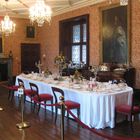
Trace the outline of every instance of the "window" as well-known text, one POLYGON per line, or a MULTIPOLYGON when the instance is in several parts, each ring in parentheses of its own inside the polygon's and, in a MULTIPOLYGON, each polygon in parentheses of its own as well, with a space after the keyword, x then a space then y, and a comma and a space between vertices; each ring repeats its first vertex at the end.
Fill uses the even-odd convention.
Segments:
POLYGON ((72 28, 72 48, 71 46, 72 50, 72 59, 73 63, 80 64, 80 62, 84 62, 84 64, 87 64, 87 42, 86 44, 87 40, 87 37, 86 32, 87 34, 86 27, 86 23, 80 23, 80 21, 77 25, 73 25, 72 28))
POLYGON ((80 64, 80 62, 85 62, 83 63, 89 65, 89 54, 88 50, 89 45, 88 26, 88 15, 82 15, 84 16, 77 17, 70 19, 62 21, 60 21, 60 52, 62 52, 66 57, 68 61, 73 61, 73 63, 78 64, 80 64))
POLYGON ((72 45, 72 59, 73 63, 79 64, 80 62, 80 45, 72 45))

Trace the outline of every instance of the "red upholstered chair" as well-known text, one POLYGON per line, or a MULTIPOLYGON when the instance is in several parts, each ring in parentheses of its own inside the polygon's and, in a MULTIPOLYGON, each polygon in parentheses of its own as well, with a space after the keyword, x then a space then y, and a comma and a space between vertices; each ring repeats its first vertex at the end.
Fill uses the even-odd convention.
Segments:
POLYGON ((13 77, 8 77, 8 81, 4 81, 0 82, 0 83, 4 88, 8 89, 8 99, 11 100, 13 99, 14 93, 14 92, 18 90, 19 86, 15 86, 14 83, 13 77))
POLYGON ((18 83, 20 87, 21 85, 24 89, 24 103, 26 100, 26 96, 30 97, 31 101, 32 104, 32 98, 31 98, 34 93, 33 93, 31 89, 27 89, 25 88, 23 80, 18 78, 17 81, 18 79, 18 83))
POLYGON ((8 78, 8 84, 9 85, 5 86, 8 90, 8 99, 11 100, 12 100, 14 96, 14 92, 18 90, 19 86, 14 85, 13 78, 8 78))
POLYGON ((130 121, 130 125, 132 132, 133 130, 133 117, 131 116, 133 116, 140 113, 140 106, 137 105, 137 106, 134 105, 134 101, 132 96, 132 105, 123 104, 116 106, 115 111, 115 123, 116 125, 117 113, 118 113, 122 114, 126 116, 126 118, 127 120, 129 116, 130 121))
MULTIPOLYGON (((40 108, 40 104, 38 103, 44 102, 45 105, 47 101, 50 101, 52 105, 53 103, 53 96, 51 94, 45 93, 39 93, 39 90, 37 85, 33 83, 29 83, 30 85, 30 87, 32 91, 34 94, 32 97, 32 98, 34 101, 34 107, 35 109, 35 105, 38 104, 39 104, 38 111, 39 113, 40 108)), ((52 114, 53 112, 53 105, 52 107, 52 114)), ((46 110, 46 105, 45 107, 45 112, 46 110)))
MULTIPOLYGON (((69 100, 65 100, 64 102, 67 108, 71 110, 73 109, 77 109, 77 115, 79 119, 80 117, 80 104, 76 102, 69 100)), ((60 96, 58 97, 63 96, 64 98, 64 91, 63 90, 56 87, 52 87, 52 89, 55 99, 55 104, 59 104, 58 98, 56 97, 60 96)), ((57 116, 58 108, 62 107, 60 106, 56 106, 55 109, 55 122, 56 124, 57 116)), ((67 118, 69 115, 70 114, 67 114, 67 118)))
POLYGON ((14 92, 18 90, 19 86, 11 85, 6 87, 8 88, 9 91, 8 98, 10 100, 12 100, 14 96, 14 92))

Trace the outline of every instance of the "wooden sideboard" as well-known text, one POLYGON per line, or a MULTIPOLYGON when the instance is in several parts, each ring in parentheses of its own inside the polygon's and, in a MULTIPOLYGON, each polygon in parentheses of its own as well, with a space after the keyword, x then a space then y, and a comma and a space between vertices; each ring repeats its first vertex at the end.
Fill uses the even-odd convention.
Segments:
MULTIPOLYGON (((110 80, 118 80, 122 79, 125 80, 128 85, 128 86, 133 87, 134 87, 135 83, 135 68, 131 67, 127 68, 125 68, 125 71, 117 70, 119 71, 114 71, 114 69, 112 69, 109 71, 98 71, 97 78, 98 81, 103 82, 108 82, 110 80)), ((87 69, 77 69, 80 73, 81 71, 82 76, 85 78, 89 80, 91 78, 89 77, 94 77, 94 73, 90 71, 87 69)), ((63 71, 63 75, 66 76, 72 75, 74 74, 76 69, 66 69, 63 71)))
POLYGON ((128 86, 133 87, 134 87, 135 83, 135 68, 129 68, 125 69, 125 72, 119 71, 99 71, 98 74, 98 81, 105 82, 109 81, 110 80, 119 80, 124 79, 128 85, 128 86))

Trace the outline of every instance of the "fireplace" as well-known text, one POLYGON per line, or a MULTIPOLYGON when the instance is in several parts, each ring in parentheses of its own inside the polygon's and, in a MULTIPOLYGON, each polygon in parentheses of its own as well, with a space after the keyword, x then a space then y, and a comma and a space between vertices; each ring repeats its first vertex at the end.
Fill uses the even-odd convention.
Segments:
POLYGON ((4 81, 8 80, 8 77, 12 77, 12 58, 7 58, 3 57, 1 58, 0 56, 0 81, 4 81))

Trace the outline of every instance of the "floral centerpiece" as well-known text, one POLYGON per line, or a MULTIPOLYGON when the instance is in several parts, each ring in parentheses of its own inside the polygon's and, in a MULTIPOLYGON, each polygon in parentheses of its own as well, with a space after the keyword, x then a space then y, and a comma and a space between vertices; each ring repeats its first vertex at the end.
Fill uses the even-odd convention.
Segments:
POLYGON ((82 81, 82 77, 83 78, 81 73, 77 70, 76 70, 74 74, 74 77, 73 77, 76 83, 78 84, 80 81, 81 79, 82 81))
POLYGON ((61 52, 60 55, 56 56, 54 60, 55 66, 57 66, 59 69, 60 76, 62 76, 62 72, 65 67, 66 69, 66 61, 65 56, 61 55, 63 54, 61 52))
POLYGON ((78 79, 77 80, 81 78, 81 74, 77 69, 74 74, 74 79, 78 79))
POLYGON ((97 79, 97 75, 99 70, 100 70, 98 65, 93 65, 91 71, 92 72, 94 73, 95 79, 96 81, 97 79))
POLYGON ((46 68, 44 72, 45 76, 46 77, 47 77, 52 74, 50 70, 47 68, 46 68))
POLYGON ((38 68, 39 72, 40 75, 42 71, 41 69, 43 65, 42 64, 39 59, 38 63, 36 62, 35 61, 35 66, 38 68))

